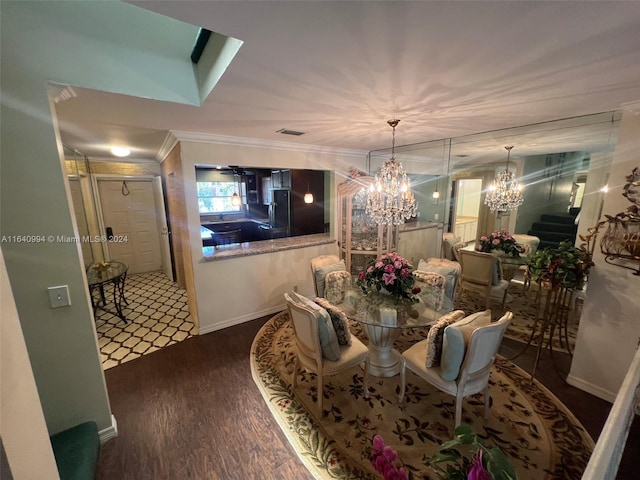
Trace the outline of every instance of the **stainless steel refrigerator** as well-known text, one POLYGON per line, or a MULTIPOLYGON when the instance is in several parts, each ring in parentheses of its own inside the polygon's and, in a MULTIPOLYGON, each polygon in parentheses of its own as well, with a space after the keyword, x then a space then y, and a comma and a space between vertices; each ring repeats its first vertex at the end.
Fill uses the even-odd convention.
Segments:
POLYGON ((291 230, 291 194, 290 190, 272 190, 272 201, 269 206, 269 213, 270 229, 281 229, 278 231, 284 231, 286 228, 286 235, 289 235, 291 230))

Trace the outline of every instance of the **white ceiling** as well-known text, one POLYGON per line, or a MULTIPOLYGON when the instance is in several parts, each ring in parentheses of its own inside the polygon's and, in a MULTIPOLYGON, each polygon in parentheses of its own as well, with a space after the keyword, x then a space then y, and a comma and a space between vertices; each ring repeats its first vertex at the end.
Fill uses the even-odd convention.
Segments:
MULTIPOLYGON (((115 143, 131 145, 135 159, 155 159, 169 130, 241 137, 366 151, 389 147, 392 133, 386 121, 394 117, 402 120, 396 131, 397 145, 401 145, 619 109, 623 103, 640 101, 640 2, 543 1, 443 2, 419 1, 194 1, 142 1, 129 3, 245 41, 233 62, 200 108, 73 87, 78 97, 56 104, 63 142, 91 157, 110 157, 104 146, 115 143), (303 137, 284 136, 275 132, 283 128, 304 131, 303 137)), ((500 138, 498 156, 505 143, 500 138)))

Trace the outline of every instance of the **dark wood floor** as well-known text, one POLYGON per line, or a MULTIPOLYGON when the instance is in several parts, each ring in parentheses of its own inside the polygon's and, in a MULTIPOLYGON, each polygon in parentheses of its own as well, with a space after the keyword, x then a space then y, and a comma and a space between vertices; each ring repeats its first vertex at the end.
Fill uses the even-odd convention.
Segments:
MULTIPOLYGON (((118 423, 119 436, 104 444, 101 450, 96 480, 144 479, 255 480, 313 479, 311 475, 299 460, 268 409, 251 377, 249 358, 250 344, 267 317, 222 330, 193 338, 105 371, 112 411, 118 423)), ((568 385, 557 375, 549 357, 545 355, 538 370, 538 378, 563 401, 596 440, 610 408, 610 404, 568 385)), ((619 479, 639 478, 633 468, 640 462, 630 457, 640 448, 640 429, 636 420, 630 435, 619 479)), ((531 349, 514 361, 525 369, 531 368, 535 352, 531 349)), ((512 356, 522 345, 505 339, 501 353, 507 357, 512 356)))

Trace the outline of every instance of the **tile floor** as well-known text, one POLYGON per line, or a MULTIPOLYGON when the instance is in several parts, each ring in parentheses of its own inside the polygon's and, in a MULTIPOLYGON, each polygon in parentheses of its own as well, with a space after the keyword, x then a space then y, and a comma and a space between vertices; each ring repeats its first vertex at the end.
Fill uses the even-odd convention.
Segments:
MULTIPOLYGON (((193 335, 196 327, 191 320, 187 304, 186 291, 178 288, 163 272, 152 272, 127 276, 125 287, 125 297, 129 305, 123 304, 123 312, 128 321, 127 325, 117 316, 98 308, 95 318, 102 363, 105 370, 172 344, 179 342, 193 335)), ((113 305, 107 304, 106 308, 113 310, 113 305)))

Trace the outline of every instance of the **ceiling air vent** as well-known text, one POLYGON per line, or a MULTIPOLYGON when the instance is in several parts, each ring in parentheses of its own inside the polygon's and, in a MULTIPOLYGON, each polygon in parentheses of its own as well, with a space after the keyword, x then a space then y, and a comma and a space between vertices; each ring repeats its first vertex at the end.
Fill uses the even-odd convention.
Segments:
POLYGON ((282 128, 284 129, 277 130, 277 133, 279 133, 287 135, 300 136, 305 134, 305 132, 303 132, 282 128))

